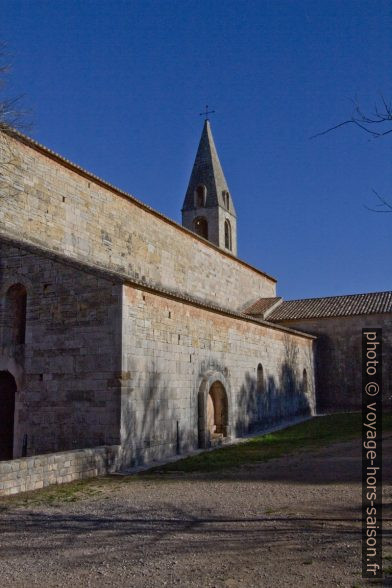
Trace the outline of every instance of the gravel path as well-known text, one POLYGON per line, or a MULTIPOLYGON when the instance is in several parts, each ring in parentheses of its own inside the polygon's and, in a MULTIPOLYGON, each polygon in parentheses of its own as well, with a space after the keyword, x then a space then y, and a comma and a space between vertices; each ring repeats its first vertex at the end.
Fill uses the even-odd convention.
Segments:
MULTIPOLYGON (((316 452, 301 454, 243 468, 230 473, 209 475, 189 474, 144 479, 140 477, 118 478, 96 483, 96 494, 84 494, 75 502, 50 505, 29 504, 23 506, 13 498, 0 500, 0 582, 2 587, 67 587, 71 586, 152 587, 164 586, 199 587, 260 587, 361 586, 360 525, 360 445, 358 441, 336 445, 316 452)), ((385 517, 391 519, 392 478, 392 436, 384 441, 384 469, 385 517)), ((392 555, 391 522, 385 521, 384 555, 392 555)), ((94 482, 86 488, 94 491, 94 482)))

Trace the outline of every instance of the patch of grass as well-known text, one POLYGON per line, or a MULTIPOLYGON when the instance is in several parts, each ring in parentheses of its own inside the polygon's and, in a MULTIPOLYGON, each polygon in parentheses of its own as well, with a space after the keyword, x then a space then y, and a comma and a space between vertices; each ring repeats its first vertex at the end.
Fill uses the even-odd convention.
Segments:
POLYGON ((15 496, 2 497, 0 503, 0 510, 6 510, 8 506, 17 507, 26 507, 44 505, 53 505, 66 503, 96 496, 101 496, 108 484, 111 484, 111 479, 106 477, 96 478, 81 480, 59 485, 52 485, 46 488, 38 490, 26 492, 15 496))
MULTIPOLYGON (((315 449, 335 443, 348 441, 361 435, 361 426, 362 420, 361 413, 343 413, 314 418, 283 430, 254 437, 245 442, 198 454, 148 471, 149 474, 158 471, 163 473, 180 472, 211 472, 233 468, 266 461, 286 455, 315 449)), ((384 414, 383 419, 383 431, 392 430, 392 414, 384 414)))

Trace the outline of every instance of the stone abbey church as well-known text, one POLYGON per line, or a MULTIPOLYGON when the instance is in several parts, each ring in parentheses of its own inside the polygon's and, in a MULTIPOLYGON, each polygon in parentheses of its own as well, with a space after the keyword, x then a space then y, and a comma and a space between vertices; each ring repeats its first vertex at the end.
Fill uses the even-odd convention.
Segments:
MULTIPOLYGON (((391 402, 390 366, 392 311, 392 292, 291 301, 283 301, 276 293, 276 279, 238 258, 235 202, 223 174, 208 120, 203 129, 182 210, 182 226, 18 132, 4 136, 1 145, 0 198, 0 461, 18 460, 62 452, 65 456, 78 455, 79 470, 63 478, 41 474, 44 483, 82 477, 86 462, 109 459, 112 469, 124 468, 223 443, 247 433, 321 412, 359 409, 361 400, 360 377, 361 328, 368 326, 384 328, 384 400, 391 402)), ((20 489, 36 488, 41 482, 36 470, 20 489)), ((3 488, 12 487, 12 480, 7 479, 3 488)))

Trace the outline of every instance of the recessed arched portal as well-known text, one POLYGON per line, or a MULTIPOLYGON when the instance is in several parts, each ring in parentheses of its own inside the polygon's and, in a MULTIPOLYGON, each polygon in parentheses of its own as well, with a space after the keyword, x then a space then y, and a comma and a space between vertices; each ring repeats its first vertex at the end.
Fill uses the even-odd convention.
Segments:
POLYGON ((207 399, 207 425, 211 438, 219 436, 222 437, 227 437, 228 406, 228 405, 226 392, 221 382, 214 382, 211 387, 207 399))
POLYGON ((15 410, 15 397, 17 389, 15 380, 9 371, 0 371, 0 461, 5 460, 13 459, 14 416, 15 410))
POLYGON ((229 416, 229 406, 228 395, 222 378, 216 379, 210 378, 204 380, 201 386, 199 393, 199 446, 202 448, 210 447, 213 443, 230 435, 229 416))

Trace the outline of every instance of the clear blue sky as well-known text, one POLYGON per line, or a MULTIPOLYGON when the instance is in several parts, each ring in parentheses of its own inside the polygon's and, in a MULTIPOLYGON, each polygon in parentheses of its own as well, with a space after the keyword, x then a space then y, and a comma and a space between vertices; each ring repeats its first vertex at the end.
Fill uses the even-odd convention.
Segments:
POLYGON ((24 106, 31 109, 33 124, 31 135, 37 140, 180 222, 180 211, 202 127, 202 118, 197 115, 207 102, 217 113, 211 117, 213 134, 238 215, 239 257, 277 277, 279 293, 287 299, 392 289, 391 252, 392 215, 368 212, 363 204, 375 205, 372 188, 392 199, 391 164, 392 138, 373 140, 351 127, 310 141, 309 136, 351 116, 351 99, 357 98, 367 110, 381 93, 392 99, 392 2, 384 0, 274 0, 268 1, 196 0, 164 1, 72 0, 0 0, 0 37, 9 43, 13 66, 8 93, 25 94, 24 106))

